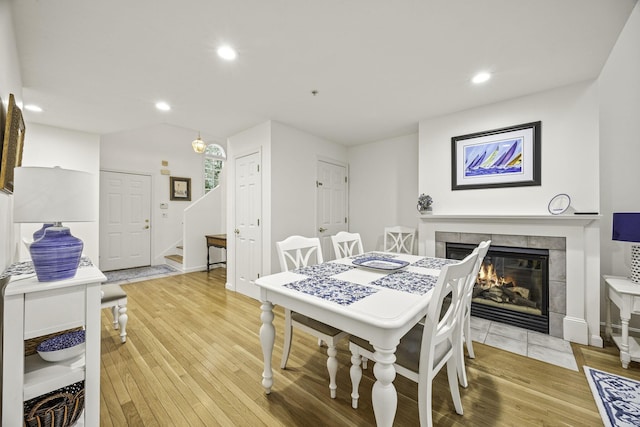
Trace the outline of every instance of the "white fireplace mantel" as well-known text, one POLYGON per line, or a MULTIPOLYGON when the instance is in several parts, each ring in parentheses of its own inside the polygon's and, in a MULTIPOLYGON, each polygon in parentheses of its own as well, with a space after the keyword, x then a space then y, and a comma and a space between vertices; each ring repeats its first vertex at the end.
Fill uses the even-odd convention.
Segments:
POLYGON ((566 314, 563 320, 563 338, 569 341, 601 347, 603 343, 600 333, 600 239, 599 223, 600 215, 576 215, 572 214, 560 215, 524 215, 442 214, 419 214, 419 231, 418 250, 421 255, 435 256, 435 232, 442 232, 513 235, 518 236, 549 236, 564 237, 566 241, 566 314))

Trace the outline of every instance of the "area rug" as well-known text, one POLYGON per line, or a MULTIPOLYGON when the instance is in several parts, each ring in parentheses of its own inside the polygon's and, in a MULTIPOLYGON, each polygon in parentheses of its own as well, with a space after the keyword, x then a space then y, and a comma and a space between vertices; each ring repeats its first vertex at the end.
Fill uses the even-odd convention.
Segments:
POLYGON ((640 426, 640 381, 634 380, 584 366, 585 373, 605 427, 623 427, 640 426))
POLYGON ((126 282, 136 281, 153 276, 158 276, 174 274, 178 273, 178 271, 169 265, 157 265, 155 266, 137 267, 135 268, 111 271, 104 273, 107 278, 105 283, 126 282))

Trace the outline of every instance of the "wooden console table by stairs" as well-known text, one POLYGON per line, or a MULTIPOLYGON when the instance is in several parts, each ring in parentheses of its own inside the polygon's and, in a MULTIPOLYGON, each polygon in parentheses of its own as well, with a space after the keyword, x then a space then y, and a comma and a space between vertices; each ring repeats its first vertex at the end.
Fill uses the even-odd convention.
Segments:
POLYGON ((208 272, 211 266, 217 264, 226 264, 226 249, 227 243, 226 234, 220 234, 216 235, 205 235, 206 239, 207 247, 207 270, 208 272), (221 248, 225 250, 225 260, 223 261, 211 263, 210 260, 210 256, 209 252, 211 247, 221 248))

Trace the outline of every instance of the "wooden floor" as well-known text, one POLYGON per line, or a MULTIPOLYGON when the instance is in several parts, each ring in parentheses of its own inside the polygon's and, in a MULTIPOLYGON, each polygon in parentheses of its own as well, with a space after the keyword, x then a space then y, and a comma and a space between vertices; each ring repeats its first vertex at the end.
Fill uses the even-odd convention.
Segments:
MULTIPOLYGON (((278 369, 282 346, 283 311, 276 307, 276 347, 274 351, 274 387, 271 395, 266 395, 261 385, 263 362, 259 339, 260 311, 258 302, 225 289, 224 269, 200 272, 122 285, 128 296, 128 341, 121 345, 117 331, 112 329, 110 310, 102 311, 101 426, 371 426, 375 424, 370 393, 373 382, 371 365, 365 372, 360 388, 360 408, 351 409, 349 371, 350 355, 346 344, 340 345, 337 399, 332 400, 329 396, 325 349, 318 347, 315 338, 296 331, 287 370, 278 369)), ((454 413, 444 371, 436 379, 433 405, 435 426, 598 426, 602 424, 582 369, 584 365, 640 380, 640 365, 633 362, 628 370, 621 369, 617 349, 609 345, 604 349, 573 345, 580 373, 475 343, 476 359, 467 361, 470 386, 461 390, 464 416, 454 413)), ((418 422, 416 384, 399 376, 394 380, 398 393, 397 426, 417 426, 418 422)))

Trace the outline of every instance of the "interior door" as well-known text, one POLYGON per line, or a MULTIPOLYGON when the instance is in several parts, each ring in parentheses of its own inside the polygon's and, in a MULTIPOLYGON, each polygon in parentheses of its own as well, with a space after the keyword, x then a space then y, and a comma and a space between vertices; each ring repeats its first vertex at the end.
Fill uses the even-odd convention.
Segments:
POLYGON ((260 152, 255 153, 235 158, 235 242, 235 279, 236 289, 245 294, 257 298, 259 297, 259 288, 254 284, 261 271, 262 245, 262 237, 260 224, 262 203, 261 196, 260 152))
POLYGON ((100 223, 99 227, 100 241, 99 246, 100 270, 107 271, 151 265, 150 216, 151 211, 150 200, 151 176, 145 175, 106 171, 100 171, 100 223))
POLYGON ((335 258, 333 251, 330 237, 340 231, 348 231, 347 206, 347 178, 346 167, 328 162, 319 160, 317 167, 317 231, 321 242, 324 260, 330 260, 335 258))

